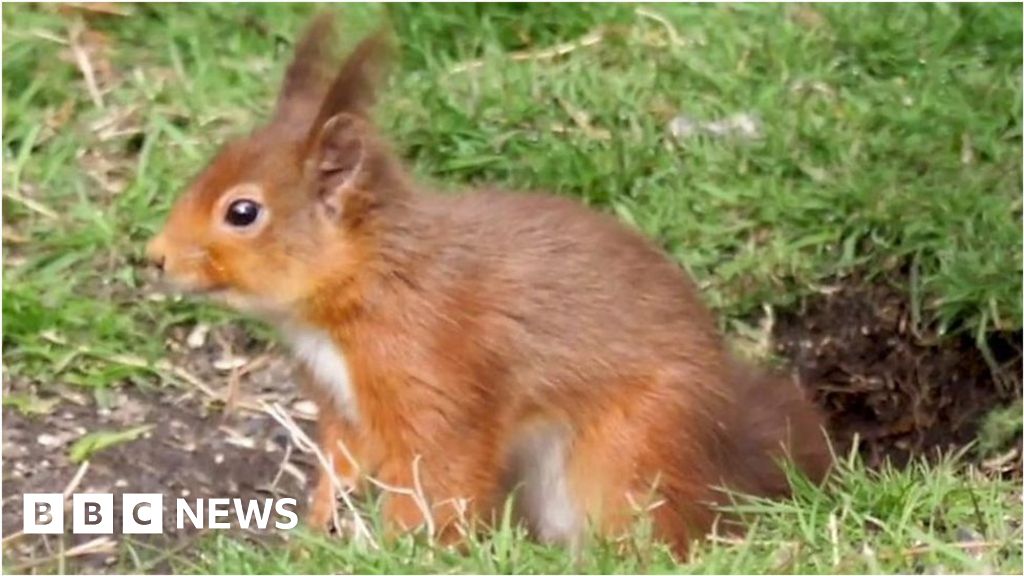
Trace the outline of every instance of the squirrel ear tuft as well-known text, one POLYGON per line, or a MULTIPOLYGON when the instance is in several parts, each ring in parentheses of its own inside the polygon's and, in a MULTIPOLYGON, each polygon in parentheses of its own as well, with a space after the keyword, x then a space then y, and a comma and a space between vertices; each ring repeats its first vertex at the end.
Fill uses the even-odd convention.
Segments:
POLYGON ((296 44, 294 56, 286 71, 275 109, 274 118, 277 123, 291 129, 308 130, 318 112, 329 87, 329 68, 333 50, 334 28, 333 16, 325 12, 315 17, 296 44))
POLYGON ((344 113, 366 117, 376 98, 376 89, 383 79, 387 63, 393 55, 394 49, 390 34, 382 29, 374 34, 362 40, 347 58, 324 96, 312 127, 310 138, 331 118, 339 114, 344 113))

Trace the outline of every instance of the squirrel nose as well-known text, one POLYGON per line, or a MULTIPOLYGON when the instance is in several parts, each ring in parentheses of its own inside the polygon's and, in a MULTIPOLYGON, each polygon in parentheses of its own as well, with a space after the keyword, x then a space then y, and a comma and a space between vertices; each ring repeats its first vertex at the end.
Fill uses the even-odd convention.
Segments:
POLYGON ((158 235, 147 244, 146 251, 146 257, 150 265, 156 268, 158 271, 163 272, 166 259, 165 253, 163 235, 158 235))

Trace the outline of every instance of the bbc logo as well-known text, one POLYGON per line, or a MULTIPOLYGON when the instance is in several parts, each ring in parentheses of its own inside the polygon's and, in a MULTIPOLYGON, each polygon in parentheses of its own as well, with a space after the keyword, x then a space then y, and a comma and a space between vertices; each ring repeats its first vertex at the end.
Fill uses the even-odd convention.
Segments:
MULTIPOLYGON (((188 524, 197 529, 227 530, 232 527, 231 516, 239 528, 248 529, 252 526, 261 531, 272 525, 279 530, 289 530, 297 527, 298 519, 295 509, 297 503, 294 498, 273 499, 269 498, 244 500, 237 498, 195 498, 192 502, 178 497, 175 501, 175 528, 182 531, 188 524)), ((122 508, 120 529, 122 534, 159 534, 163 532, 164 500, 161 493, 126 493, 121 495, 122 508)), ((114 494, 72 494, 72 534, 114 534, 114 494)), ((64 530, 64 497, 61 493, 23 494, 23 532, 27 534, 62 534, 64 530)))
MULTIPOLYGON (((114 534, 114 494, 87 493, 72 495, 72 532, 76 534, 114 534)), ((59 493, 25 493, 23 497, 23 533, 28 534, 62 534, 64 530, 64 495, 59 493)), ((163 530, 163 495, 158 493, 151 494, 125 493, 122 497, 121 532, 125 534, 160 534, 163 530)))

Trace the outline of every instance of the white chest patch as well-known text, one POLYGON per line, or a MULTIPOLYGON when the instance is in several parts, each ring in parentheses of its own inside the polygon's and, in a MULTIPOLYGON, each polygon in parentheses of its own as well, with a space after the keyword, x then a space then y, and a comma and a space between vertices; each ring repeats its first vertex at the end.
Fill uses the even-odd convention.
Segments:
POLYGON ((358 422, 359 414, 350 372, 343 352, 326 333, 317 329, 299 328, 286 330, 285 333, 297 358, 305 365, 310 372, 315 384, 328 393, 341 413, 352 423, 358 422))

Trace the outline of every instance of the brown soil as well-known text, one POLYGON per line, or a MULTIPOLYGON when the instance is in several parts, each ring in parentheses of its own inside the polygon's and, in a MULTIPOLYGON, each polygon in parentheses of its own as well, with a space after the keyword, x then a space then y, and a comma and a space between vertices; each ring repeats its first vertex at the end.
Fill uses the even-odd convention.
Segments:
MULTIPOLYGON (((1021 393, 1021 331, 994 333, 986 340, 995 364, 988 362, 970 334, 941 338, 928 330, 915 329, 908 298, 891 286, 846 284, 831 293, 808 299, 799 307, 782 313, 775 321, 773 337, 777 351, 791 361, 803 383, 829 414, 831 433, 838 449, 847 451, 856 435, 860 453, 872 467, 888 459, 901 466, 913 455, 933 455, 962 447, 975 440, 982 417, 995 407, 1010 405, 1021 393)), ((1020 452, 1018 448, 1016 472, 1020 472, 1020 452)))
MULTIPOLYGON (((315 474, 314 457, 296 450, 287 431, 267 414, 251 409, 226 410, 225 403, 196 388, 169 387, 152 390, 127 387, 110 393, 107 409, 99 409, 94 398, 59 387, 42 387, 40 396, 59 395, 63 400, 51 414, 30 417, 10 408, 3 408, 3 523, 5 568, 19 572, 38 570, 50 574, 59 568, 53 560, 63 551, 98 539, 97 535, 17 536, 22 527, 22 493, 64 492, 81 467, 68 458, 69 447, 84 434, 100 430, 122 430, 141 425, 153 425, 141 438, 105 449, 93 455, 74 492, 115 493, 115 530, 120 524, 120 493, 162 493, 164 498, 164 535, 130 536, 136 554, 144 563, 136 565, 117 534, 114 545, 68 560, 67 570, 80 573, 166 571, 172 568, 164 562, 148 565, 169 550, 183 550, 202 533, 190 528, 179 532, 175 527, 175 499, 181 497, 194 504, 196 498, 296 498, 300 517, 315 474)), ((290 360, 250 340, 241 330, 226 326, 211 333, 206 344, 177 359, 177 364, 220 393, 229 377, 214 367, 225 343, 252 362, 259 358, 259 368, 241 377, 239 403, 253 405, 258 400, 277 403, 301 417, 307 404, 297 397, 290 360)), ((314 434, 309 416, 295 420, 309 435, 314 434)), ((23 391, 29 384, 10 382, 10 391, 23 391)), ((259 539, 272 533, 249 530, 246 535, 259 539)), ((185 341, 184 332, 171 339, 175 342, 185 341)), ((66 525, 70 525, 69 511, 64 512, 66 525)))

